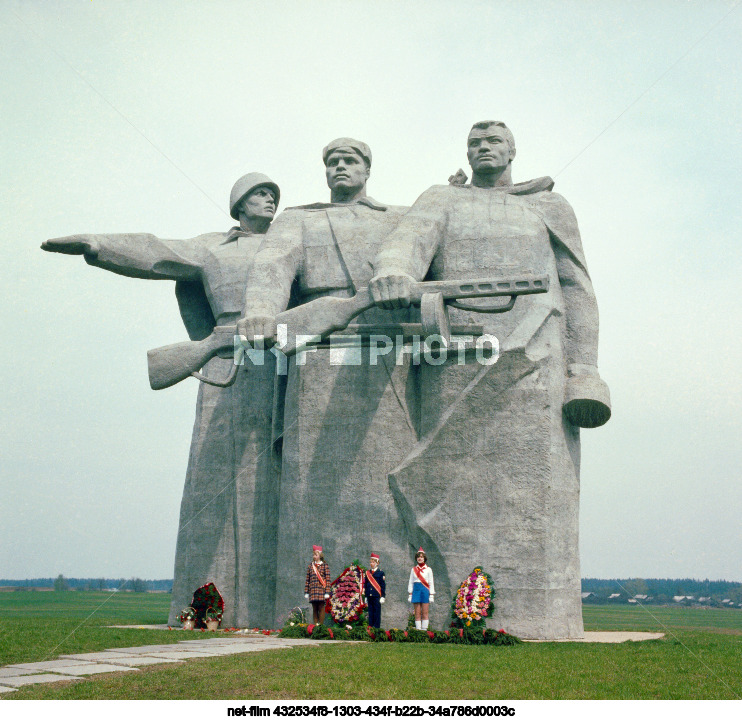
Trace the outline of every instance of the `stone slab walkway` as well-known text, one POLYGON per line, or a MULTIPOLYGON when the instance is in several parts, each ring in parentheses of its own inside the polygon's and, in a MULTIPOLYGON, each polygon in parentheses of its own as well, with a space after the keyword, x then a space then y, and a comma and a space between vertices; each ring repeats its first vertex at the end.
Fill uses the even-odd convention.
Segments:
POLYGON ((565 642, 578 643, 620 643, 628 641, 638 641, 657 640, 664 637, 665 633, 641 632, 604 632, 585 632, 583 639, 559 639, 547 641, 537 640, 529 640, 526 642, 541 643, 565 642))
POLYGON ((140 667, 158 664, 181 663, 194 658, 209 658, 244 653, 295 647, 305 645, 316 646, 327 643, 343 643, 339 641, 313 641, 309 639, 280 639, 276 637, 240 635, 229 636, 223 638, 191 639, 176 643, 122 648, 114 648, 99 652, 61 655, 57 660, 29 663, 13 664, 0 668, 0 694, 9 693, 22 686, 33 684, 55 683, 61 681, 78 681, 87 676, 105 673, 138 671, 140 667))
MULTIPOLYGON (((193 658, 208 658, 267 650, 282 649, 300 646, 317 646, 330 643, 353 643, 345 641, 314 641, 310 639, 280 639, 274 636, 238 634, 221 638, 189 639, 173 644, 148 645, 135 647, 112 648, 105 651, 62 655, 57 660, 29 663, 13 664, 0 668, 0 694, 9 693, 24 685, 51 683, 62 681, 78 681, 87 676, 105 673, 138 671, 141 667, 158 664, 181 663, 193 658)), ((597 643, 620 643, 626 641, 654 640, 664 637, 663 633, 627 632, 586 632, 585 637, 576 642, 597 643)))

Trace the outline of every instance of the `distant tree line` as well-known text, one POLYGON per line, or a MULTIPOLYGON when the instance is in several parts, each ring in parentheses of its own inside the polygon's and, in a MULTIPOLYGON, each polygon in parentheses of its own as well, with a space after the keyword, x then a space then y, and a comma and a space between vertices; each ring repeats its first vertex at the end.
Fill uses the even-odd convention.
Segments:
POLYGON ((742 583, 723 580, 695 579, 688 578, 678 579, 644 579, 640 578, 624 579, 608 579, 586 578, 582 580, 582 594, 590 592, 596 595, 582 600, 586 602, 628 602, 628 599, 646 595, 647 599, 639 598, 642 603, 675 603, 678 597, 685 597, 682 602, 689 604, 699 604, 713 606, 730 606, 730 602, 736 606, 742 602, 742 583))
POLYGON ((72 590, 77 591, 129 591, 140 592, 151 591, 172 592, 173 579, 146 580, 139 578, 68 578, 60 574, 55 578, 7 579, 0 579, 0 587, 12 587, 24 589, 31 588, 49 588, 58 591, 72 590))

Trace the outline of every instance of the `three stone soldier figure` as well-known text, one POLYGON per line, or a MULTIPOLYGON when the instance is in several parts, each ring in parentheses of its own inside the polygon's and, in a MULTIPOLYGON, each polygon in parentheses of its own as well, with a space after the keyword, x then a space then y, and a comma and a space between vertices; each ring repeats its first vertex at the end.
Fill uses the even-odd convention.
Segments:
MULTIPOLYGON (((181 507, 176 553, 170 624, 174 624, 180 609, 188 605, 195 589, 212 580, 225 600, 224 626, 273 627, 275 588, 275 546, 278 469, 270 450, 276 357, 266 353, 266 364, 238 373, 233 386, 222 388, 200 383, 189 461, 181 507)), ((226 232, 207 233, 188 240, 165 240, 143 233, 69 236, 46 241, 41 248, 53 252, 83 255, 89 264, 129 277, 176 281, 176 294, 186 329, 192 340, 206 339, 216 325, 233 325, 242 313, 249 266, 275 214, 281 191, 268 176, 251 172, 236 181, 230 196, 230 214, 240 224, 226 232)), ((201 371, 206 380, 223 382, 234 368, 231 351, 228 357, 213 357, 201 371)))

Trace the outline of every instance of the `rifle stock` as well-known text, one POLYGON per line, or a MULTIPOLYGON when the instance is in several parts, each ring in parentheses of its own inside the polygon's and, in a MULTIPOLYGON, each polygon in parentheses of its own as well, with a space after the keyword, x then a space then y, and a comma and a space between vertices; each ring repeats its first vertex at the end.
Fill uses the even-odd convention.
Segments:
POLYGON ((210 336, 200 341, 185 341, 147 351, 150 387, 154 390, 160 390, 176 384, 200 369, 223 348, 233 349, 236 326, 221 326, 216 328, 210 336))

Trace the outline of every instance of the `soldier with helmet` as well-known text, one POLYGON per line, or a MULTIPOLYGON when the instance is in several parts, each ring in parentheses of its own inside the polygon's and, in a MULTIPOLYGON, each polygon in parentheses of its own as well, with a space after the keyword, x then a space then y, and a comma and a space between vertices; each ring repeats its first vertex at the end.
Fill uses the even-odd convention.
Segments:
MULTIPOLYGON (((210 580, 215 583, 225 602, 223 626, 272 626, 275 589, 275 557, 277 462, 271 455, 274 390, 275 358, 266 353, 264 366, 251 366, 249 373, 238 372, 231 386, 220 388, 235 366, 230 358, 214 357, 203 367, 189 461, 180 514, 170 624, 180 609, 188 605, 194 590, 210 580)), ((226 232, 207 233, 188 240, 165 240, 143 233, 69 236, 46 241, 41 248, 51 252, 84 255, 87 263, 123 275, 137 278, 174 280, 181 315, 191 340, 205 339, 217 325, 234 324, 242 312, 249 267, 276 212, 280 196, 279 186, 263 173, 248 173, 235 183, 230 196, 230 216, 240 223, 226 232)))

